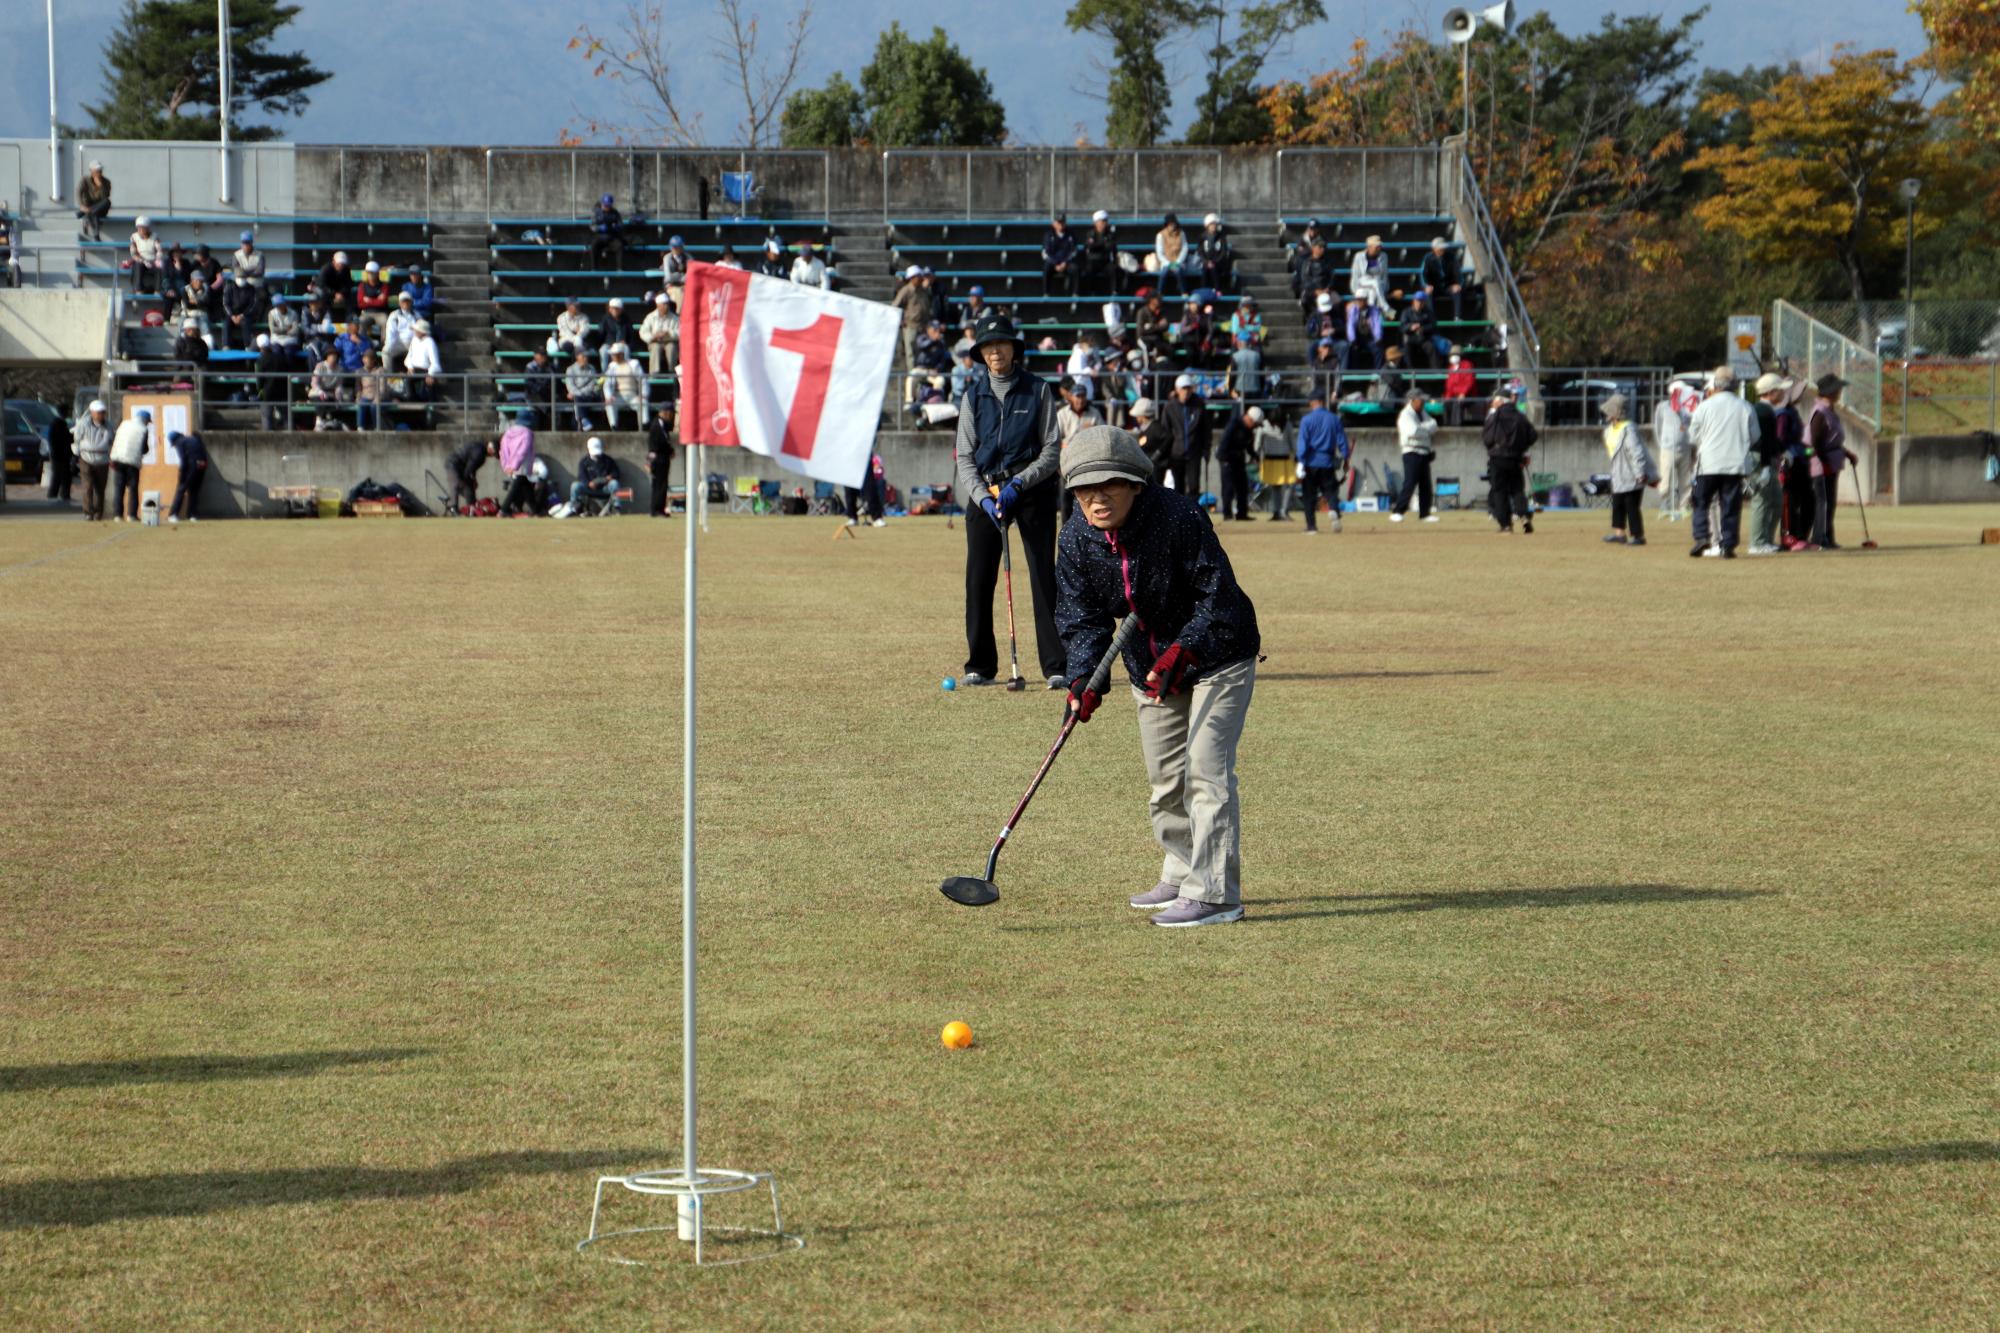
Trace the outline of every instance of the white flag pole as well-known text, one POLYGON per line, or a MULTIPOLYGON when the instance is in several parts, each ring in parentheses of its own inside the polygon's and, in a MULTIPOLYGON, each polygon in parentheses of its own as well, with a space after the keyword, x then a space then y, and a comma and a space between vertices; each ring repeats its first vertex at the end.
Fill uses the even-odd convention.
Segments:
POLYGON ((58 105, 54 19, 54 0, 45 0, 48 37, 49 127, 49 140, 51 172, 49 197, 53 202, 62 199, 62 182, 58 141, 58 105))
POLYGON ((218 60, 220 140, 219 145, 219 203, 229 203, 231 198, 229 177, 231 85, 233 52, 230 31, 229 0, 218 0, 218 60))
MULTIPOLYGON (((697 1180, 696 949, 695 893, 696 869, 696 782, 697 526, 690 513, 686 526, 684 585, 683 848, 682 853, 683 1045, 683 1144, 685 1179, 697 1180)), ((678 1199, 678 1232, 681 1240, 694 1240, 699 1225, 691 1195, 678 1199)))

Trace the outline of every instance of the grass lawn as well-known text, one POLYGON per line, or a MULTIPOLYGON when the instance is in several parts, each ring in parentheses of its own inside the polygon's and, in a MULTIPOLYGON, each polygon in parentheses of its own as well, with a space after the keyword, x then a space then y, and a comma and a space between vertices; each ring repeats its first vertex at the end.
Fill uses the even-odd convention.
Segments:
MULTIPOLYGON (((1343 1326, 1588 1325, 1991 1326, 2000 1320, 2000 549, 1975 546, 1992 506, 1872 512, 1881 551, 1691 562, 1683 529, 1657 524, 1647 550, 1603 547, 1601 510, 1502 538, 1471 514, 1433 526, 1358 517, 1336 538, 1260 521, 1224 532, 1268 650, 1242 751, 1246 922, 1205 931, 1157 931, 1122 901, 1155 877, 1133 715, 1118 697, 1070 744, 1001 864, 1002 903, 973 913, 939 897, 942 876, 973 872, 1054 733, 1057 696, 937 688, 960 664, 962 534, 923 519, 831 543, 831 520, 718 518, 702 552, 703 1151, 710 1165, 777 1169, 804 1254, 732 1269, 620 1268, 577 1256, 595 1176, 678 1159, 679 523, 220 522, 176 532, 0 517, 0 773, 0 1323, 12 1326, 1343 1326), (976 1046, 948 1053, 936 1034, 952 1018, 972 1024, 976 1046)), ((672 1207, 618 1195, 612 1225, 668 1220, 672 1207)))

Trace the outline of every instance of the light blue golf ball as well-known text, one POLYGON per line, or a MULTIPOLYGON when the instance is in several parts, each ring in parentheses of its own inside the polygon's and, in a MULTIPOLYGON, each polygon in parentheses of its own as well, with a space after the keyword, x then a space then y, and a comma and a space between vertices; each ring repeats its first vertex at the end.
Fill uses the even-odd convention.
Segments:
POLYGON ((957 683, 955 678, 947 676, 941 681, 941 688, 946 691, 955 691, 957 683))

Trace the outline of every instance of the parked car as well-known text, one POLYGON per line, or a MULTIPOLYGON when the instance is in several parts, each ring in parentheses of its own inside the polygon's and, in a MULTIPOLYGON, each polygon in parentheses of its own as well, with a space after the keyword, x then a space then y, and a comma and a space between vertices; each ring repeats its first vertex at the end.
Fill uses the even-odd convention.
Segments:
MULTIPOLYGON (((1878 327, 1874 345, 1876 357, 1886 360, 1904 360, 1908 325, 1906 319, 1883 320, 1878 327)), ((1909 359, 1922 359, 1929 355, 1928 349, 1921 344, 1909 347, 1909 359)))
POLYGON ((34 433, 45 437, 48 427, 60 415, 57 409, 38 399, 22 399, 10 398, 5 400, 6 409, 19 411, 25 417, 34 433))
POLYGON ((7 482, 34 484, 41 478, 43 437, 34 427, 30 418, 10 400, 4 407, 4 472, 7 482))
POLYGON ((1629 412, 1637 412, 1641 404, 1640 387, 1636 381, 1597 379, 1577 379, 1551 382, 1543 387, 1544 419, 1548 425, 1586 425, 1601 424, 1598 406, 1614 393, 1625 395, 1629 412))

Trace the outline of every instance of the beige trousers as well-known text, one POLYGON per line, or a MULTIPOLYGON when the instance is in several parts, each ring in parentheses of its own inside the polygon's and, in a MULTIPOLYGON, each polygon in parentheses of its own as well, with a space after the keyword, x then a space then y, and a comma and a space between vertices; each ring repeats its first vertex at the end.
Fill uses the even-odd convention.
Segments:
POLYGON ((1240 809, 1235 755, 1253 693, 1256 662, 1248 658, 1201 678, 1190 690, 1156 702, 1134 688, 1142 747, 1150 785, 1149 805, 1154 833, 1165 854, 1160 879, 1179 888, 1183 897, 1230 906, 1240 903, 1240 809))

